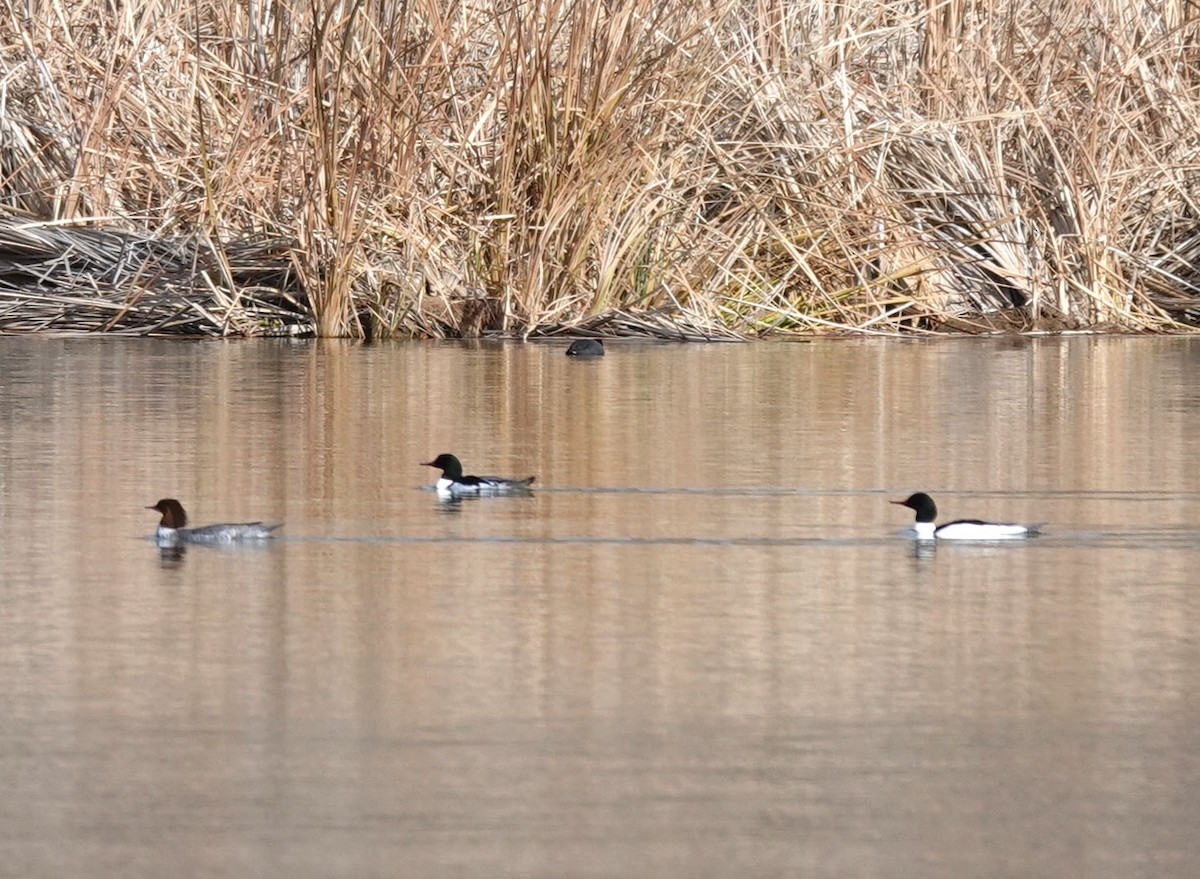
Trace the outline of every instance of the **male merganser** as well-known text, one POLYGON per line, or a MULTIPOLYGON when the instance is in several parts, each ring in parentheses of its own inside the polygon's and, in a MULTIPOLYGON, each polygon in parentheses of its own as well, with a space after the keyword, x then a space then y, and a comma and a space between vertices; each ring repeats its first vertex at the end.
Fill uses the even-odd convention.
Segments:
POLYGON ((917 492, 903 500, 894 500, 889 502, 913 509, 916 515, 915 530, 917 539, 948 539, 989 540, 1028 537, 1040 533, 1041 524, 994 523, 971 519, 963 519, 936 526, 937 508, 932 498, 927 493, 917 492))
POLYGON ((168 546, 180 543, 219 544, 260 541, 272 537, 271 532, 282 525, 265 525, 261 522, 233 524, 217 524, 195 528, 187 528, 187 515, 179 500, 169 498, 159 500, 156 504, 147 508, 161 513, 162 517, 154 535, 159 545, 168 546))
POLYGON ((445 496, 456 496, 468 494, 493 494, 527 492, 535 479, 533 475, 523 479, 509 479, 492 476, 463 475, 463 468, 458 458, 452 454, 442 453, 431 462, 423 462, 423 466, 431 466, 442 470, 442 476, 437 480, 436 489, 439 494, 445 496))
POLYGON ((604 356, 605 350, 602 341, 598 339, 587 338, 573 341, 566 351, 566 356, 591 357, 597 357, 604 356))

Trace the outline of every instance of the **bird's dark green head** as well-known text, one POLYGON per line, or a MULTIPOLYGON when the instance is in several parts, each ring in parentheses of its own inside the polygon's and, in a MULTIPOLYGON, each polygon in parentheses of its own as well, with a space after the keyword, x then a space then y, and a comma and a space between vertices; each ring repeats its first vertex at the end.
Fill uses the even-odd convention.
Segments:
POLYGON ((429 466, 441 469, 447 478, 454 479, 461 477, 463 472, 461 463, 457 457, 451 454, 445 453, 441 453, 433 460, 428 462, 424 462, 423 466, 429 466))
POLYGON ((937 508, 932 498, 924 492, 917 492, 902 500, 892 500, 891 503, 907 507, 915 511, 917 522, 933 522, 937 515, 937 508))

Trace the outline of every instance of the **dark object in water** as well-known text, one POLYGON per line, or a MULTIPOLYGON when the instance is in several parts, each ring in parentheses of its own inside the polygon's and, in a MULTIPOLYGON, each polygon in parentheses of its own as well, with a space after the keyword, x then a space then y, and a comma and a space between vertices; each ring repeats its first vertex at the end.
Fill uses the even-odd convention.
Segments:
POLYGON ((604 356, 605 350, 602 342, 598 339, 579 339, 572 342, 566 351, 567 356, 590 357, 597 357, 604 356))

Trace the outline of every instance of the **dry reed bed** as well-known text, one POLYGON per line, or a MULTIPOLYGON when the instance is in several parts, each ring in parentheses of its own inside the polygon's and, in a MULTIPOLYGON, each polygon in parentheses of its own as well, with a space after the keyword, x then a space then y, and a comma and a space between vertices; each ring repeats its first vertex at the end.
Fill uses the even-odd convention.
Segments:
POLYGON ((99 0, 6 5, 0 28, 0 330, 427 335, 538 334, 574 327, 696 338, 778 332, 893 332, 921 327, 1175 329, 1200 315, 1200 54, 1194 6, 1113 1, 1048 3, 811 4, 773 0, 536 0, 506 4, 433 0, 304 3, 156 0, 113 6, 99 0))
POLYGON ((93 227, 70 227, 51 224, 0 222, 0 328, 7 331, 75 333, 99 331, 142 335, 155 334, 216 335, 241 334, 299 334, 312 331, 309 310, 286 292, 291 271, 279 245, 261 241, 256 247, 226 247, 220 252, 192 241, 93 227))

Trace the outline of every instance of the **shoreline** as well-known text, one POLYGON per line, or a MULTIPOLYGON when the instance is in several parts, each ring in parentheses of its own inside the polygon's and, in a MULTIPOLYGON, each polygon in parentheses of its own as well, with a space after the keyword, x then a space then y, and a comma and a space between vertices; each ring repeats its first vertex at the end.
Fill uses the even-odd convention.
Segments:
MULTIPOLYGON (((0 334, 115 335, 163 337, 321 337, 310 296, 296 271, 294 248, 279 239, 227 242, 221 247, 193 236, 155 236, 108 225, 32 221, 0 216, 0 334)), ((386 318, 386 303, 356 300, 350 339, 442 339, 623 338, 691 342, 741 341, 851 336, 916 337, 1028 335, 1184 335, 1197 332, 1200 327, 1166 319, 1144 326, 1114 326, 1110 321, 1090 326, 1046 316, 1035 317, 1027 307, 997 308, 989 312, 941 313, 915 302, 888 322, 856 326, 811 319, 798 312, 789 317, 793 326, 763 326, 761 321, 744 320, 742 326, 724 324, 679 306, 652 306, 639 311, 625 308, 529 327, 496 327, 500 299, 466 291, 459 297, 437 297, 426 313, 386 318)))

